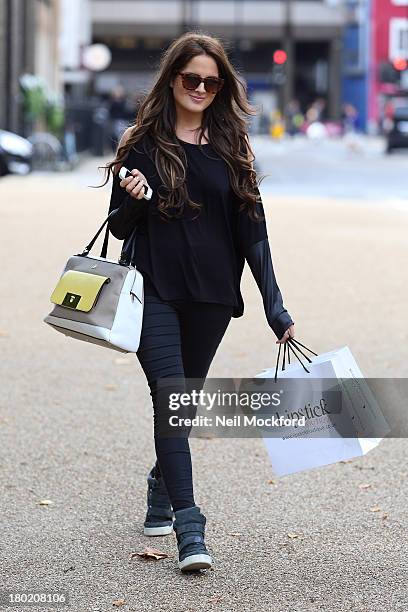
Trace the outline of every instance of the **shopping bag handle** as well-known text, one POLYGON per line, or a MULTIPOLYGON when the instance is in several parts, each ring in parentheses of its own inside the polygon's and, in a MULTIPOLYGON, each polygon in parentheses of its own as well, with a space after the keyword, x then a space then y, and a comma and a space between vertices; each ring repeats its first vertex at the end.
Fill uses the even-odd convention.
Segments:
MULTIPOLYGON (((297 351, 310 363, 312 363, 311 359, 298 347, 302 347, 311 353, 317 356, 318 354, 313 351, 300 342, 291 337, 284 343, 282 371, 285 370, 286 360, 286 356, 289 364, 290 364, 290 350, 294 354, 303 368, 307 373, 310 373, 310 370, 308 370, 301 360, 297 352, 297 351)), ((282 344, 279 344, 278 354, 276 364, 275 372, 274 381, 277 382, 277 374, 279 363, 281 348, 282 344)))

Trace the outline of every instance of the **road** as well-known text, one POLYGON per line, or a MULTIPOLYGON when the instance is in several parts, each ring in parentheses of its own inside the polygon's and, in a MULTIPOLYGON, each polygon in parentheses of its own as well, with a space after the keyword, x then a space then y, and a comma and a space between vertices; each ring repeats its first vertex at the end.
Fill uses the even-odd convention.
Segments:
MULTIPOLYGON (((2 260, 0 449, 1 589, 66 590, 72 612, 103 612, 114 609, 113 602, 124 598, 123 610, 135 612, 198 612, 212 610, 223 612, 375 612, 407 610, 407 443, 401 439, 387 439, 366 457, 276 479, 260 439, 191 439, 196 500, 207 518, 207 544, 215 560, 215 569, 202 575, 183 576, 177 568, 174 536, 148 540, 141 534, 145 510, 145 478, 154 458, 150 394, 135 355, 124 355, 66 338, 41 322, 50 309, 49 296, 68 257, 86 245, 106 215, 109 191, 85 187, 99 180, 95 169, 102 160, 90 159, 72 174, 7 177, 0 182, 0 255, 2 260), (142 551, 149 544, 173 556, 156 562, 129 556, 142 551)), ((276 272, 287 307, 295 321, 297 338, 319 353, 348 344, 366 376, 408 377, 406 309, 407 295, 407 210, 376 197, 377 189, 394 198, 389 176, 398 176, 407 158, 360 157, 327 159, 318 148, 277 149, 260 139, 256 144, 262 171, 274 173, 276 182, 262 192, 276 272), (340 177, 330 189, 328 167, 332 177, 339 167, 340 177), (361 206, 359 192, 366 184, 365 205, 361 206), (361 178, 371 169, 370 180, 361 178), (344 181, 353 172, 353 181, 344 181)), ((232 321, 209 371, 212 377, 251 377, 276 363, 275 337, 267 325, 257 288, 246 266, 242 286, 246 314, 232 321)), ((397 200, 407 198, 402 178, 394 194, 397 200)), ((112 238, 111 256, 118 256, 121 244, 112 238)))
POLYGON ((337 139, 309 140, 302 137, 297 137, 272 144, 270 137, 259 137, 255 139, 257 162, 264 173, 270 175, 263 184, 267 192, 276 195, 329 197, 350 200, 364 205, 368 202, 386 203, 388 207, 405 208, 408 197, 408 184, 406 178, 408 167, 408 153, 406 149, 396 150, 390 156, 384 153, 385 144, 382 138, 367 138, 360 134, 345 140, 337 139))

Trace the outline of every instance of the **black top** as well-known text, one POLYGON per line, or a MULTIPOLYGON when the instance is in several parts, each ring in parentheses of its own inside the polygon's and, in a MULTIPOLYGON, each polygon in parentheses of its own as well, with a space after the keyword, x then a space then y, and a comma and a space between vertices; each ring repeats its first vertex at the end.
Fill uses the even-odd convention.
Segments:
MULTIPOLYGON (((131 260, 145 278, 145 294, 156 292, 164 300, 185 300, 217 303, 233 306, 233 317, 241 317, 245 309, 240 289, 240 284, 247 250, 254 244, 267 238, 266 221, 256 222, 250 219, 247 212, 238 210, 240 202, 231 188, 226 163, 216 153, 211 144, 197 145, 179 140, 187 155, 187 187, 190 198, 203 205, 201 212, 186 205, 181 218, 163 222, 157 210, 157 191, 162 184, 156 169, 149 139, 145 137, 132 147, 123 163, 129 170, 136 169, 142 171, 153 191, 151 201, 133 199, 121 186, 118 175, 114 175, 109 212, 118 209, 109 222, 110 231, 117 238, 127 241, 126 249, 131 249, 131 260)), ((260 197, 256 207, 260 215, 265 216, 260 197)))

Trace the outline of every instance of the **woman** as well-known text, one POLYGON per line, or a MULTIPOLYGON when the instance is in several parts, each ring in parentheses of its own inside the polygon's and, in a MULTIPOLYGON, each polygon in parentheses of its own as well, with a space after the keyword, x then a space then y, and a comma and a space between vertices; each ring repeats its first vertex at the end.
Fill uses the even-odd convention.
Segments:
POLYGON ((244 262, 248 262, 262 295, 267 321, 281 344, 294 334, 294 323, 285 308, 274 276, 262 204, 252 164, 254 159, 247 135, 247 126, 243 116, 252 112, 246 97, 246 91, 218 39, 200 33, 186 33, 172 43, 165 53, 154 85, 139 109, 135 125, 127 129, 120 141, 116 157, 105 169, 113 174, 110 211, 116 211, 109 221, 110 232, 117 238, 125 241, 124 248, 144 277, 145 301, 140 345, 137 356, 148 382, 153 403, 156 462, 148 476, 148 506, 144 528, 145 535, 164 535, 176 531, 179 554, 179 567, 183 571, 212 567, 212 560, 204 542, 205 517, 194 501, 191 458, 188 437, 167 437, 158 435, 160 413, 157 381, 164 378, 197 378, 204 381, 218 346, 232 317, 242 317, 244 307, 240 290, 240 283, 244 262), (131 170, 132 175, 120 181, 118 173, 122 165, 131 170), (154 190, 150 202, 143 199, 145 183, 154 190))

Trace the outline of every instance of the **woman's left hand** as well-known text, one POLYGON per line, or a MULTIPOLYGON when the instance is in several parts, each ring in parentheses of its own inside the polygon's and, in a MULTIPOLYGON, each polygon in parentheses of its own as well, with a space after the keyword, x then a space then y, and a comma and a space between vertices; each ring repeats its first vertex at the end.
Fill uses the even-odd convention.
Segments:
POLYGON ((290 336, 292 339, 295 335, 294 327, 295 327, 293 323, 285 332, 281 339, 276 341, 277 345, 278 344, 286 343, 290 336))

